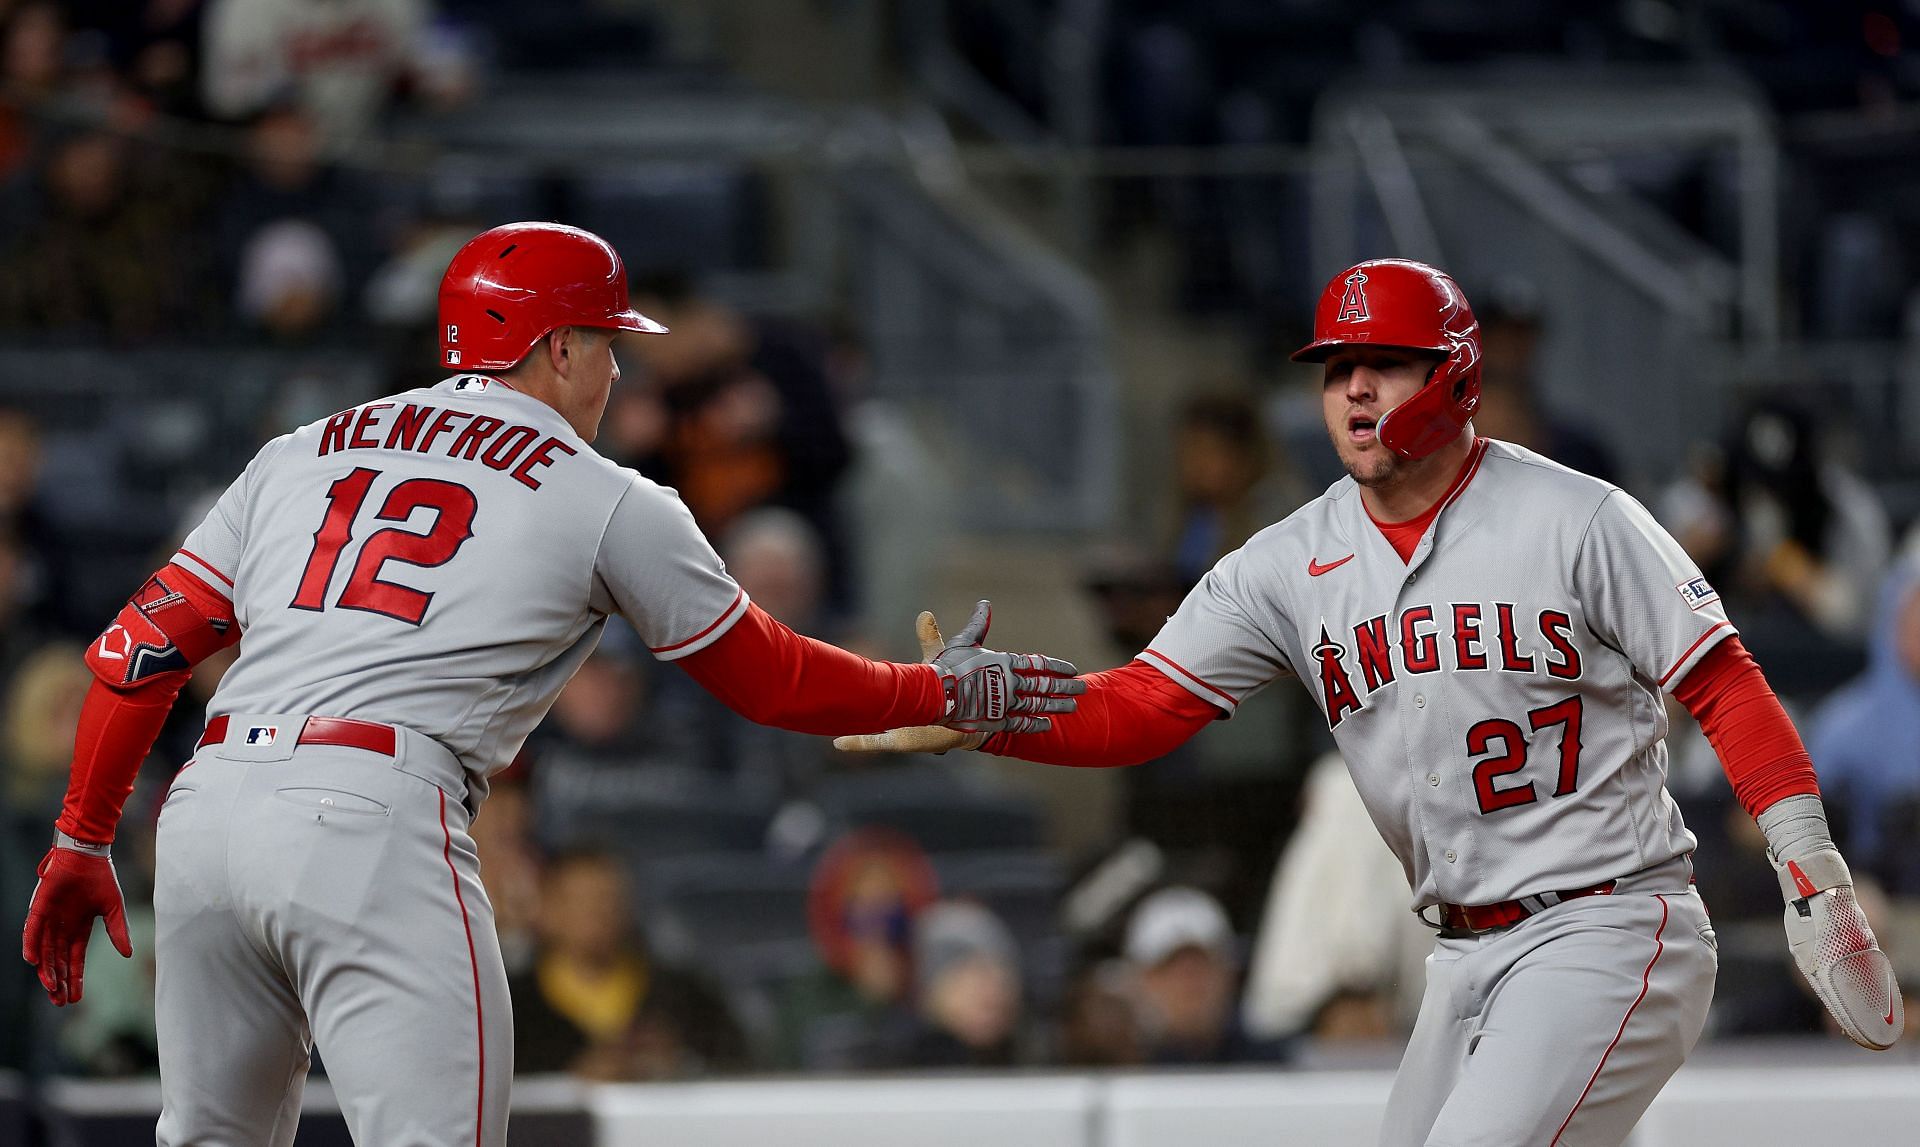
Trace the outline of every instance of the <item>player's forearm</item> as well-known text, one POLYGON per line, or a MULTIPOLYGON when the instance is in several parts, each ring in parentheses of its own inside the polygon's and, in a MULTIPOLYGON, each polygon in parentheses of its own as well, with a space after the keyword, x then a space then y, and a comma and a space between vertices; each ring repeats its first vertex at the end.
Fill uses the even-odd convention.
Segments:
POLYGON ((988 739, 981 751, 1040 763, 1073 767, 1122 767, 1158 759, 1181 745, 1218 716, 1220 712, 1145 663, 1136 661, 1120 668, 1087 675, 1087 691, 1079 697, 1076 712, 1055 717, 1049 732, 1025 734, 998 734, 988 739))
POLYGON ((875 732, 894 727, 931 724, 944 717, 946 704, 939 673, 931 666, 875 661, 798 634, 754 605, 719 641, 677 662, 701 685, 735 712, 755 722, 799 732, 823 735, 875 732))
POLYGON ((91 843, 109 843, 139 770, 159 734, 169 712, 189 674, 181 673, 147 679, 129 690, 114 690, 96 679, 82 705, 68 787, 57 827, 75 839, 91 843))
POLYGON ((180 566, 170 564, 148 579, 86 653, 86 663, 95 679, 84 702, 76 737, 69 787, 57 827, 78 840, 99 843, 109 842, 140 765, 150 751, 171 707, 198 661, 240 639, 230 600, 180 566))
POLYGON ((1675 695, 1695 717, 1716 752, 1744 810, 1756 817, 1787 796, 1818 796, 1819 789, 1812 762, 1798 734, 1760 670, 1736 636, 1716 645, 1676 688, 1675 695))

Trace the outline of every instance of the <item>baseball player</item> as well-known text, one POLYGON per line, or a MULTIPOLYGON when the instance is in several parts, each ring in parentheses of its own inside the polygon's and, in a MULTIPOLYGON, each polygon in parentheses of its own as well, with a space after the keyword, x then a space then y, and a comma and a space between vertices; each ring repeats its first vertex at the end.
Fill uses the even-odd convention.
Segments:
MULTIPOLYGON (((1796 733, 1699 570, 1638 503, 1617 488, 1472 430, 1479 376, 1478 326, 1457 283, 1426 264, 1381 259, 1353 266, 1330 281, 1316 308, 1314 340, 1293 357, 1323 364, 1323 418, 1348 478, 1218 562, 1132 664, 1092 676, 1076 713, 1044 733, 967 734, 939 728, 843 739, 848 749, 971 747, 1051 764, 1122 766, 1160 756, 1276 678, 1296 676, 1317 699, 1373 821, 1404 866, 1418 913, 1438 930, 1422 1009, 1384 1116, 1386 1145, 1619 1144, 1699 1038, 1718 966, 1713 929, 1690 880, 1691 836, 1666 790, 1666 691, 1698 718, 1745 808, 1757 818, 1780 876, 1790 952, 1840 1027, 1863 1047, 1887 1049, 1904 1029, 1903 1002, 1829 833, 1812 767, 1796 733)), ((923 640, 938 631, 923 614, 923 640)))
POLYGON ((1067 663, 982 650, 988 611, 930 666, 873 662, 795 634, 746 599, 673 492, 600 458, 590 447, 618 371, 612 341, 619 332, 665 333, 629 306, 625 270, 611 246, 580 229, 529 222, 484 232, 456 254, 439 289, 444 382, 349 409, 267 443, 165 566, 144 584, 86 655, 97 680, 84 703, 68 795, 26 919, 23 950, 55 1005, 81 999, 85 948, 97 916, 123 956, 131 952, 108 846, 137 769, 195 661, 237 641, 241 651, 213 697, 197 753, 172 782, 159 813, 155 899, 161 1145, 291 1144, 311 1045, 320 1049, 353 1137, 362 1144, 504 1144, 513 1048, 504 968, 468 828, 493 771, 505 766, 618 612, 649 645, 746 717, 818 734, 932 720, 997 730, 1041 730, 1083 687, 1067 663))

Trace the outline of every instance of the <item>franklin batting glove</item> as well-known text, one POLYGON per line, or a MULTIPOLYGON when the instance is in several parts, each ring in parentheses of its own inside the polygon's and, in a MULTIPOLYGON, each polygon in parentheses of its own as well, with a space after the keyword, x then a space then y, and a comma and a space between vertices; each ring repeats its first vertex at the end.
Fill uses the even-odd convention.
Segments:
POLYGON ((979 601, 968 624, 929 659, 941 674, 948 704, 942 726, 971 733, 1030 733, 1047 731, 1052 726, 1048 714, 1072 713, 1077 703, 1073 698, 1087 688, 1072 663, 1035 654, 1005 654, 982 647, 991 621, 991 603, 979 601))

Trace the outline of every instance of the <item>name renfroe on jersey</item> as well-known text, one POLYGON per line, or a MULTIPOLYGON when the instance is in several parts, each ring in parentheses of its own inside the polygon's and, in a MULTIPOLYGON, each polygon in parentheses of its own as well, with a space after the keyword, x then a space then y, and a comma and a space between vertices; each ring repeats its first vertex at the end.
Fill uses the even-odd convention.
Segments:
MULTIPOLYGON (((437 441, 445 435, 454 434, 442 453, 445 457, 475 461, 497 471, 510 471, 513 478, 530 489, 539 490, 542 483, 534 471, 552 465, 557 455, 577 455, 577 449, 532 427, 472 412, 413 402, 376 401, 337 414, 326 420, 317 449, 318 457, 345 450, 395 450, 432 454, 437 441), (455 434, 456 424, 468 420, 455 434)), ((456 391, 475 391, 464 377, 452 388, 456 391)))
POLYGON ((1319 639, 1312 651, 1319 664, 1322 700, 1330 729, 1338 726, 1349 713, 1363 709, 1376 691, 1395 680, 1396 669, 1409 675, 1486 670, 1522 674, 1544 673, 1560 680, 1579 680, 1582 672, 1581 654, 1572 639, 1573 625, 1569 609, 1541 609, 1524 637, 1516 620, 1516 604, 1506 602, 1411 605, 1394 615, 1380 614, 1352 627, 1352 647, 1334 639, 1326 619, 1321 619, 1319 639), (1356 671, 1365 686, 1364 698, 1353 686, 1356 671), (1451 617, 1450 641, 1439 639, 1451 617))

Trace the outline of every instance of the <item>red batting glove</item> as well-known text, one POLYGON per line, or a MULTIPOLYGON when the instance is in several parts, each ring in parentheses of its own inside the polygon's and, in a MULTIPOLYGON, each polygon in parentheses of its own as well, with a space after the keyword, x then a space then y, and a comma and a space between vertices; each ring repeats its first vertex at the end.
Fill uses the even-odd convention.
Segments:
POLYGON ((124 958, 134 955, 127 928, 123 899, 106 845, 85 844, 57 831, 55 843, 36 869, 40 878, 29 906, 21 949, 25 960, 36 968, 41 983, 55 1007, 77 1002, 82 998, 84 962, 95 919, 104 916, 109 939, 124 958))

